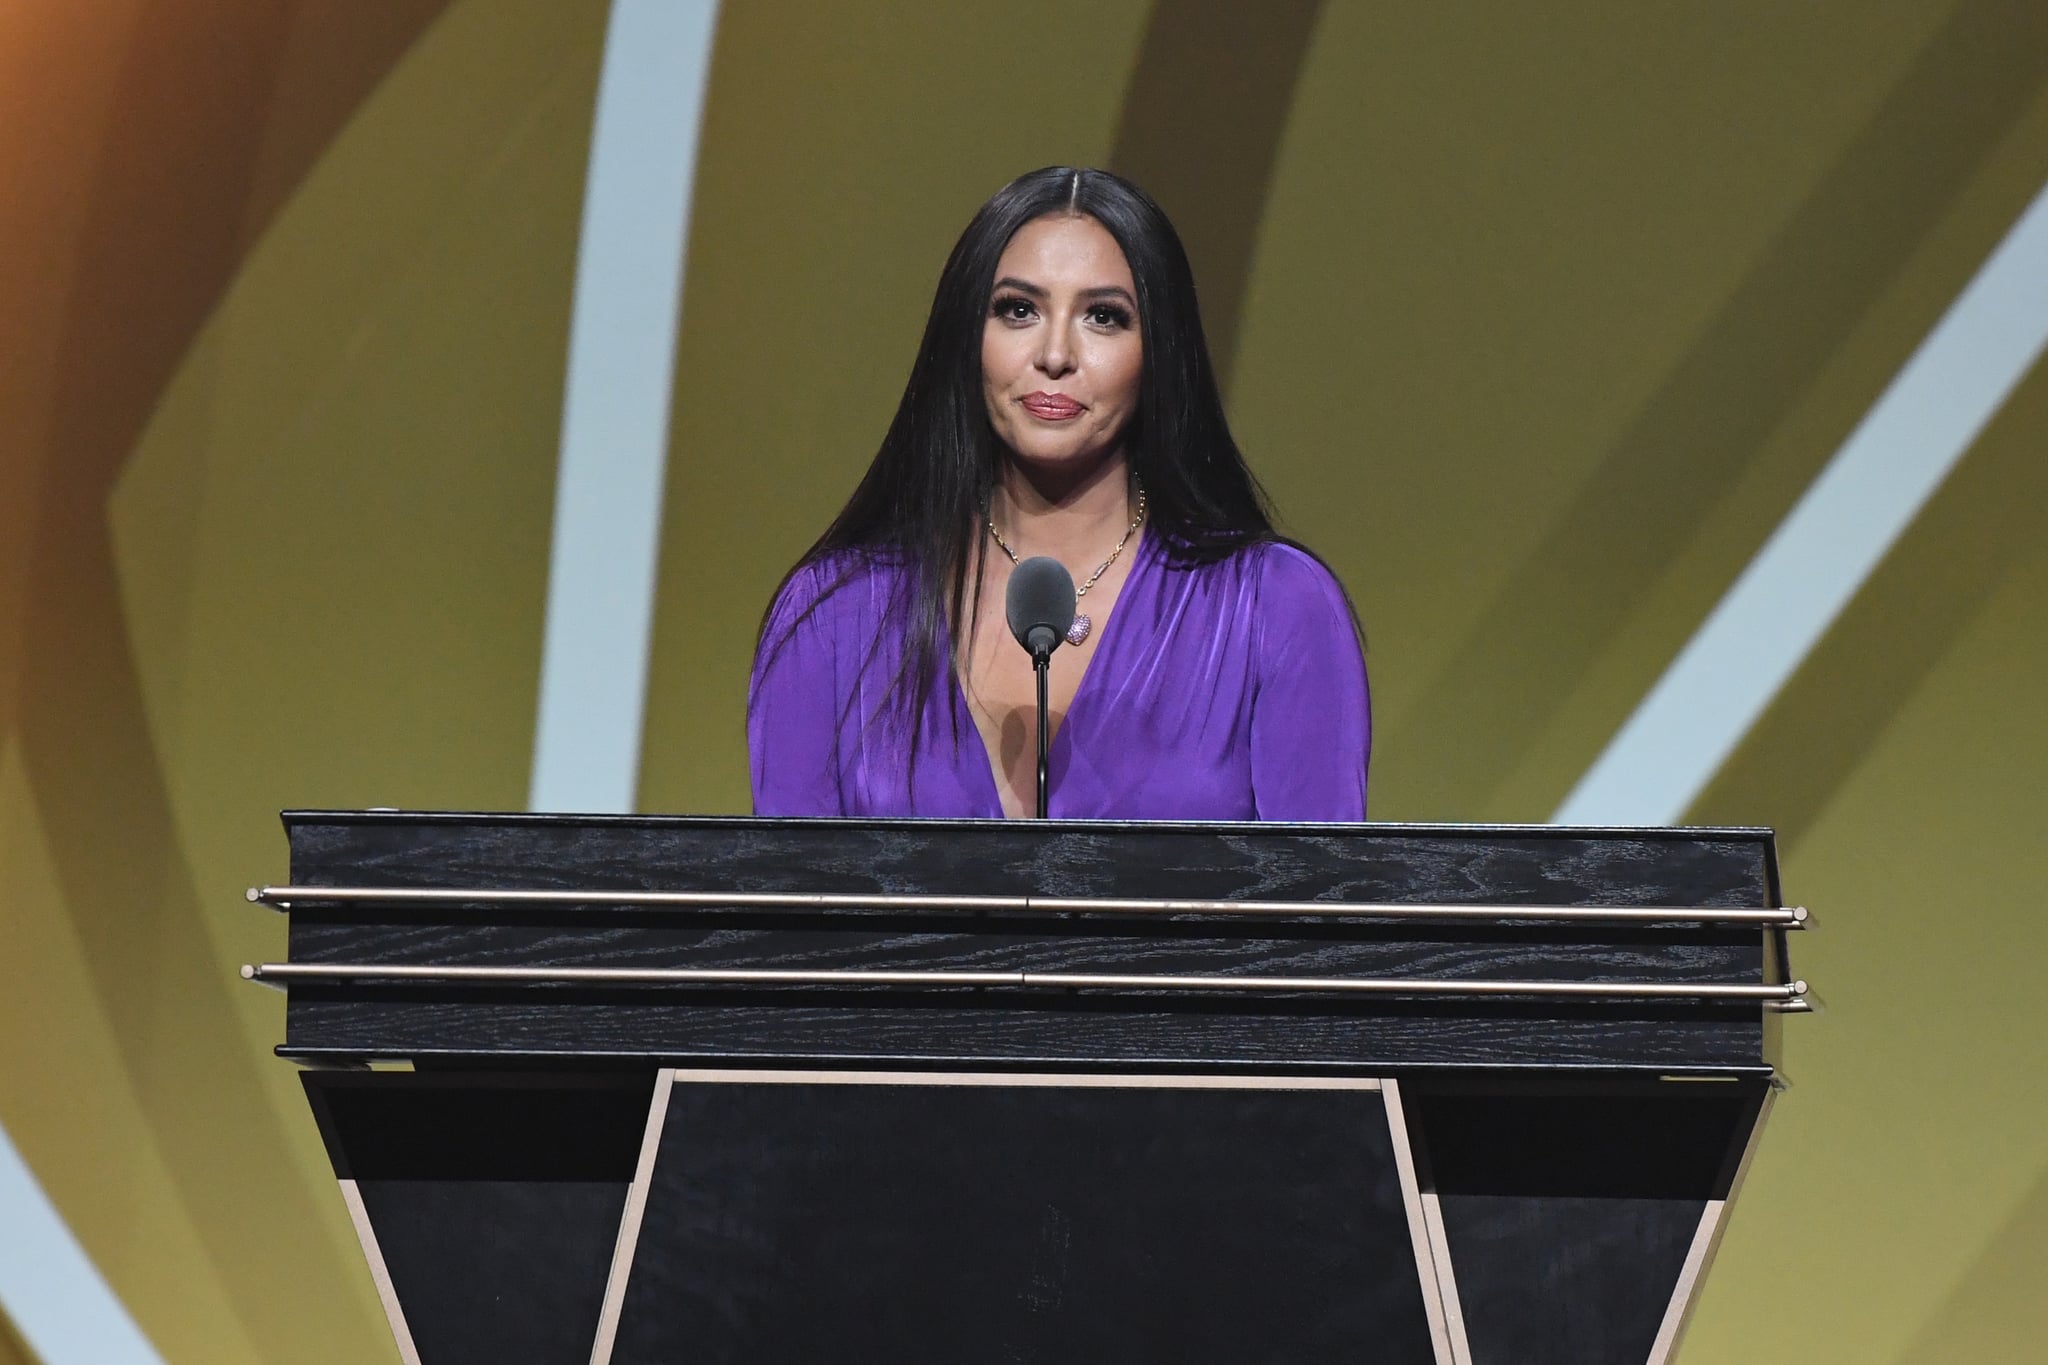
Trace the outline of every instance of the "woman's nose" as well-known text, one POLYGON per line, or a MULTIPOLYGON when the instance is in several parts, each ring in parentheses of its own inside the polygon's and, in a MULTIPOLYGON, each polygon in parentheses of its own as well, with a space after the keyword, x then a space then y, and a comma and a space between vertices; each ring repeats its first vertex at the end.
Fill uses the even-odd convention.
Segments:
POLYGON ((1037 359, 1037 366, 1050 377, 1061 377, 1073 369, 1073 349, 1063 326, 1056 323, 1041 329, 1041 342, 1037 359))

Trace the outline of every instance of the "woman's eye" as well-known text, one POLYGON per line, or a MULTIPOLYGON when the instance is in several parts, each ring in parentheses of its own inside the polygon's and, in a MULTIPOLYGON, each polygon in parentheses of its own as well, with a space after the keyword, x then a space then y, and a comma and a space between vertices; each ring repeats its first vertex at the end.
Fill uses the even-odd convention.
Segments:
POLYGON ((1030 300, 1018 297, 1003 297, 997 299, 992 306, 992 315, 1007 321, 1027 321, 1034 315, 1035 309, 1030 300))
POLYGON ((1097 304, 1089 310, 1087 317, 1094 325, 1111 328, 1120 328, 1128 326, 1130 322, 1130 316, 1125 310, 1109 304, 1097 304))

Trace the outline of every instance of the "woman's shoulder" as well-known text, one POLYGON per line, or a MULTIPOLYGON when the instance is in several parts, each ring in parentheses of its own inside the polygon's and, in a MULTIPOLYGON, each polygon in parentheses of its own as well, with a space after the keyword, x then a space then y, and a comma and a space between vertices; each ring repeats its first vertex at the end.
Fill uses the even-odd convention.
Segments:
POLYGON ((903 565, 885 553, 854 548, 815 555, 789 572, 769 607, 763 635, 769 641, 798 628, 849 626, 863 630, 885 611, 903 576, 903 565))
POLYGON ((1255 607, 1252 614, 1258 637, 1271 644, 1278 640, 1299 637, 1329 638, 1362 647, 1362 634, 1350 596, 1332 568, 1315 553, 1294 541, 1271 539, 1246 546, 1231 557, 1255 607))
POLYGON ((806 559, 790 572, 778 591, 770 613, 771 619, 807 614, 831 601, 837 609, 855 609, 873 599, 886 596, 900 585, 904 569, 898 558, 882 551, 855 548, 828 551, 806 559))
POLYGON ((1320 557, 1296 542, 1275 538, 1250 542, 1217 559, 1187 567, 1187 571, 1257 592, 1260 596, 1332 598, 1341 603, 1347 601, 1343 587, 1333 571, 1320 557))
POLYGON ((1318 556, 1304 546, 1290 540, 1270 539, 1247 547, 1240 553, 1246 556, 1262 583, 1283 589, 1340 588, 1335 572, 1318 556))

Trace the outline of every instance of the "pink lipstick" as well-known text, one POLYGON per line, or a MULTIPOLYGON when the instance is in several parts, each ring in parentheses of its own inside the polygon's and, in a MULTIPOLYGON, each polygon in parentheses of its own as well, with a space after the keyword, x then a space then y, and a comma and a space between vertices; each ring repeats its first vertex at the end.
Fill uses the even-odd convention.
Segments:
POLYGON ((1077 417, 1086 410, 1084 405, 1066 395, 1041 392, 1035 392, 1021 399, 1021 406, 1034 417, 1047 421, 1065 421, 1077 417))

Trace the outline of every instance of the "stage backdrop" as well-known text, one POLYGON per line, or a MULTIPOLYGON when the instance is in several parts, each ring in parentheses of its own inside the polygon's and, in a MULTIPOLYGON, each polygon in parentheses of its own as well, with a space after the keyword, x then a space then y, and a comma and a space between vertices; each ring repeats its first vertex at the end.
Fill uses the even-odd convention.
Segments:
POLYGON ((609 778, 645 811, 744 812, 743 688, 757 620, 778 578, 851 490, 897 401, 942 257, 976 205, 1011 175, 1051 162, 1108 165, 1151 187, 1187 236, 1237 432, 1287 525, 1340 571, 1366 624, 1376 707, 1371 814, 1385 820, 1539 821, 1607 797, 1643 818, 1779 827, 1787 893, 1821 923, 1798 947, 1827 1009, 1784 1028, 1789 1079, 1682 1359, 1896 1365, 2033 1358, 2048 1335, 2047 952, 2048 382, 2036 360, 2048 313, 2010 282, 2048 277, 2029 209, 2048 182, 2048 9, 2034 0, 1738 0, 1710 6, 1067 0, 1024 9, 972 3, 600 0, 21 0, 0 15, 0 1144, 0 1362, 354 1362, 397 1359, 279 1039, 281 1003, 234 972, 282 953, 282 924, 239 894, 284 872, 281 806, 526 807, 541 703, 599 713, 629 744, 609 778), (603 405, 636 401, 578 309, 606 288, 679 323, 644 466, 582 473, 651 542, 549 596, 576 509, 556 499, 571 352, 588 349, 569 443, 608 454, 603 405), (549 634, 624 603, 616 668, 557 670, 549 634), (601 171, 656 207, 605 220, 656 248, 591 252, 601 171), (608 24, 667 22, 649 8, 696 16, 664 42, 607 46, 608 24), (1679 699, 1624 728, 1664 678, 1679 699))

